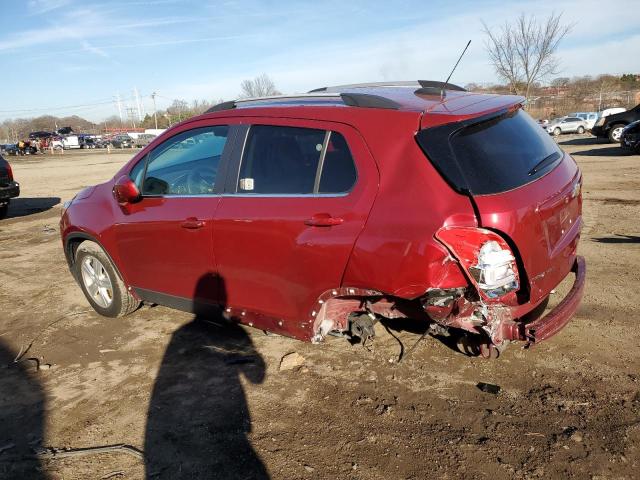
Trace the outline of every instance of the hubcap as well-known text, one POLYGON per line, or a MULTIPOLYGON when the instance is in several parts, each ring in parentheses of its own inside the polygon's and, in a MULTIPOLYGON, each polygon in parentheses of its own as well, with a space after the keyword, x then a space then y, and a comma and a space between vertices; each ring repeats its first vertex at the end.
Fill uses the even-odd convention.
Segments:
POLYGON ((113 289, 111 281, 107 272, 104 266, 96 257, 89 255, 83 259, 81 267, 82 277, 84 286, 94 302, 103 308, 108 308, 113 301, 113 289))
POLYGON ((615 128, 612 133, 612 137, 615 141, 619 141, 620 139, 623 128, 615 128))

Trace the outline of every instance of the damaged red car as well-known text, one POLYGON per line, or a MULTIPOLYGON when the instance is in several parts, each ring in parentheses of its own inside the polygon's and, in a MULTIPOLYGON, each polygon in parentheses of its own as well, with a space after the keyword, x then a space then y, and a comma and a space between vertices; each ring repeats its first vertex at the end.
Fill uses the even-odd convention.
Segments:
POLYGON ((225 102, 166 131, 133 157, 112 179, 82 191, 62 210, 61 229, 63 247, 70 269, 94 310, 112 318, 133 312, 143 301, 198 313, 221 309, 225 316, 251 326, 318 343, 331 333, 368 338, 377 319, 418 319, 434 331, 465 332, 491 354, 516 341, 531 345, 549 338, 565 326, 579 306, 585 282, 585 262, 576 252, 581 230, 582 176, 577 164, 522 109, 522 97, 470 93, 454 85, 428 81, 325 87, 300 95, 225 102), (570 274, 574 285, 559 304, 543 315, 550 293, 570 274))

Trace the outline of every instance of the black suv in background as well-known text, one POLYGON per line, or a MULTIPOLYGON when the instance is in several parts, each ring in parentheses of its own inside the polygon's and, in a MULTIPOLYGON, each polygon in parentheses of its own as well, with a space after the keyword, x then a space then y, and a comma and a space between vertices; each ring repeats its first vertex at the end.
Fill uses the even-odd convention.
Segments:
POLYGON ((115 148, 132 148, 134 144, 133 140, 130 136, 121 134, 116 136, 110 141, 111 145, 115 148))
POLYGON ((0 219, 4 218, 7 215, 10 199, 19 196, 20 191, 18 183, 14 181, 12 169, 8 162, 0 155, 0 219))
POLYGON ((622 148, 627 149, 636 154, 640 154, 640 120, 631 123, 624 128, 621 135, 621 144, 622 148))
POLYGON ((622 131, 624 127, 633 122, 640 119, 640 103, 635 107, 627 111, 601 118, 597 121, 591 131, 592 134, 598 137, 604 138, 608 138, 611 143, 620 143, 622 131))

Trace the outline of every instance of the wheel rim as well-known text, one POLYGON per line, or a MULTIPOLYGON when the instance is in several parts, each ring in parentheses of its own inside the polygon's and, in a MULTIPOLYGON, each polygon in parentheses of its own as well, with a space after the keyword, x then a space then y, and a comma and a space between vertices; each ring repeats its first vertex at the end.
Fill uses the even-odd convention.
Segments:
POLYGON ((113 303, 113 289, 111 280, 104 266, 96 257, 89 255, 83 259, 81 268, 83 283, 92 300, 98 305, 103 308, 107 308, 113 303))
POLYGON ((619 141, 621 136, 621 133, 623 129, 622 127, 618 127, 612 131, 612 137, 615 141, 619 141))

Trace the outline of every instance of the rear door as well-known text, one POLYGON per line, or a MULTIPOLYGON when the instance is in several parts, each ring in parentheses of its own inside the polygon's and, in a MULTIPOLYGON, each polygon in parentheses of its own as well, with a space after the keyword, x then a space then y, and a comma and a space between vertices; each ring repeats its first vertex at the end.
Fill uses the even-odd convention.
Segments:
POLYGON ((519 109, 495 114, 482 118, 423 130, 418 135, 418 140, 431 161, 457 190, 469 194, 476 205, 480 216, 479 221, 482 227, 496 230, 511 240, 525 268, 524 277, 529 287, 530 298, 534 303, 547 295, 570 271, 574 260, 582 222, 581 213, 581 174, 574 160, 562 151, 552 139, 542 131, 524 110, 519 109), (429 146, 448 143, 447 149, 434 149, 429 146))
POLYGON ((224 281, 228 305, 282 320, 286 329, 297 329, 309 316, 319 296, 325 291, 339 287, 354 242, 363 228, 377 191, 378 175, 375 163, 362 138, 354 128, 343 124, 303 120, 261 118, 249 120, 237 160, 238 164, 219 207, 214 222, 215 238, 214 242, 219 272, 224 281))

